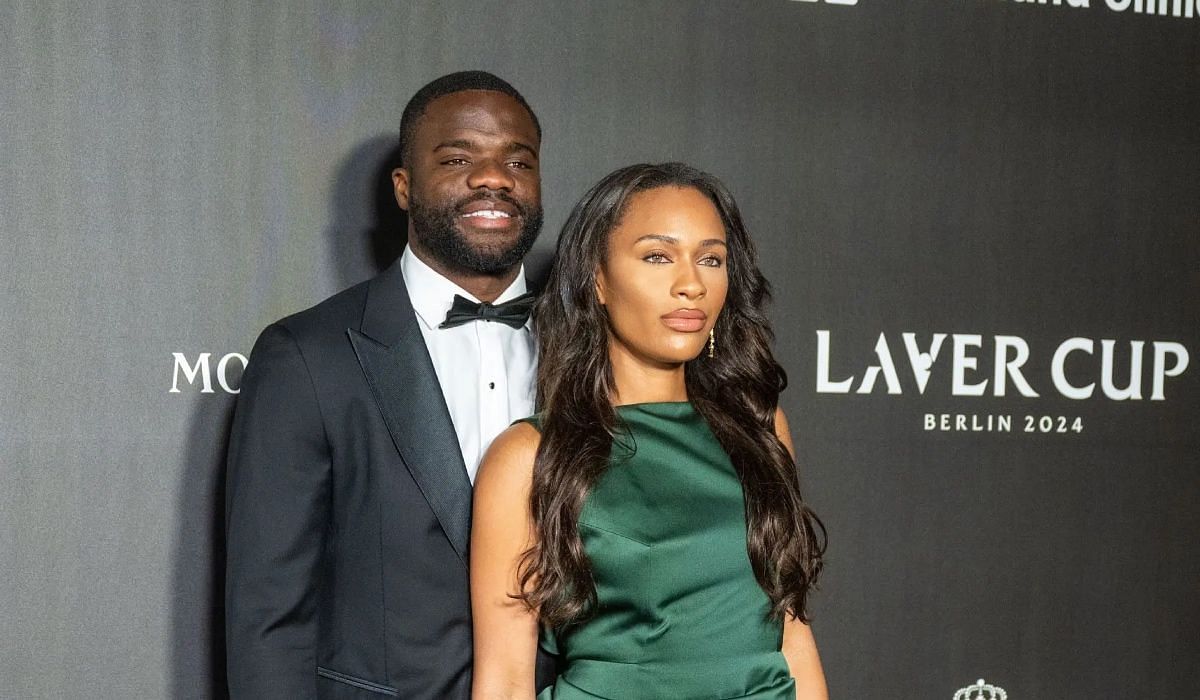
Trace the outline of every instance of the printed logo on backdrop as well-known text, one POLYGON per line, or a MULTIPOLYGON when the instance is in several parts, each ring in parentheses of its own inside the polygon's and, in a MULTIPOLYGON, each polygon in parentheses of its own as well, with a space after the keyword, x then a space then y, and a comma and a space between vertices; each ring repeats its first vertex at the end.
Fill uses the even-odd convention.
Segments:
MULTIPOLYGON (((830 330, 817 330, 815 389, 818 394, 872 394, 881 391, 888 395, 925 394, 934 370, 950 371, 949 396, 999 398, 1014 394, 1033 399, 1056 395, 1071 400, 1166 401, 1171 380, 1185 373, 1191 359, 1184 344, 1167 340, 1118 340, 1074 337, 1061 341, 1051 350, 1049 372, 1032 373, 1025 367, 1036 350, 1021 336, 901 332, 898 338, 881 332, 874 345, 874 362, 858 368, 837 361, 835 340, 830 330), (991 358, 991 372, 980 367, 980 360, 991 358)), ((1014 432, 1013 414, 993 412, 923 414, 923 430, 949 432, 1014 432)), ((1054 416, 1031 413, 1023 415, 1017 429, 1026 432, 1054 433, 1084 432, 1083 418, 1079 416, 1054 416)))
MULTIPOLYGON (((1095 6, 1103 6, 1112 12, 1186 19, 1200 17, 1200 0, 1094 0, 1095 6)), ((1090 9, 1093 5, 1093 0, 1006 0, 1009 4, 1080 9, 1090 9)), ((853 6, 858 4, 858 0, 791 0, 792 2, 817 3, 832 5, 853 6)))
POLYGON ((249 360, 243 355, 235 352, 223 355, 214 363, 210 352, 199 353, 194 360, 189 360, 186 354, 181 352, 173 352, 174 364, 171 385, 167 393, 182 393, 181 384, 199 389, 199 393, 208 394, 216 393, 218 388, 228 394, 239 394, 241 374, 245 369, 249 360))
MULTIPOLYGON (((1114 12, 1188 19, 1200 16, 1200 0, 1094 0, 1096 6, 1103 6, 1114 12)), ((1011 4, 1082 9, 1091 9, 1093 0, 1006 0, 1011 4)))
POLYGON ((976 683, 960 689, 953 695, 953 700, 1007 700, 1007 694, 1005 690, 999 687, 988 684, 982 679, 978 679, 976 683))

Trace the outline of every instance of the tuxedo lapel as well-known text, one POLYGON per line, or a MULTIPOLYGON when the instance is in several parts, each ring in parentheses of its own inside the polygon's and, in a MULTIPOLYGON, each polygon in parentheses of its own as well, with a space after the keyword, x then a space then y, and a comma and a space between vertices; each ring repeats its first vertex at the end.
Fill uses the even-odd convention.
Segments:
POLYGON ((431 360, 405 287, 398 261, 369 283, 361 328, 346 330, 394 444, 457 554, 465 563, 467 558, 472 490, 451 419, 431 360))

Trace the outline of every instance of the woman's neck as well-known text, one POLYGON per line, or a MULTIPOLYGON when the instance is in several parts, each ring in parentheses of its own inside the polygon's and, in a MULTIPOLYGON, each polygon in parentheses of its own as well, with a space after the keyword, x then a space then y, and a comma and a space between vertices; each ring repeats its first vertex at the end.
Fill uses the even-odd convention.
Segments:
POLYGON ((657 364, 631 354, 628 349, 613 343, 610 347, 610 359, 616 391, 613 400, 614 405, 679 401, 688 401, 685 377, 684 364, 657 364))

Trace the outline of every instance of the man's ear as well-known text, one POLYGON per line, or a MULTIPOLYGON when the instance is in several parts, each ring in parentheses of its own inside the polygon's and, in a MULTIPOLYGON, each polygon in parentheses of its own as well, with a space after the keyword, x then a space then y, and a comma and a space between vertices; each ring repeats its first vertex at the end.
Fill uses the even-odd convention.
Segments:
POLYGON ((396 168, 391 173, 395 198, 400 208, 405 211, 409 210, 410 182, 409 174, 405 168, 396 168))

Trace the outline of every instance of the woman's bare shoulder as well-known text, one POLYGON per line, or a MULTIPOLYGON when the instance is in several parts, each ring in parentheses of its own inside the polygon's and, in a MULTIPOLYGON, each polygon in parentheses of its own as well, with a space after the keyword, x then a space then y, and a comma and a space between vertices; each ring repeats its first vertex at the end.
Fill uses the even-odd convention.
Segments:
POLYGON ((482 460, 476 480, 476 489, 485 488, 496 482, 516 482, 528 484, 531 480, 534 462, 541 436, 537 429, 527 422, 518 422, 507 428, 493 441, 482 460))

